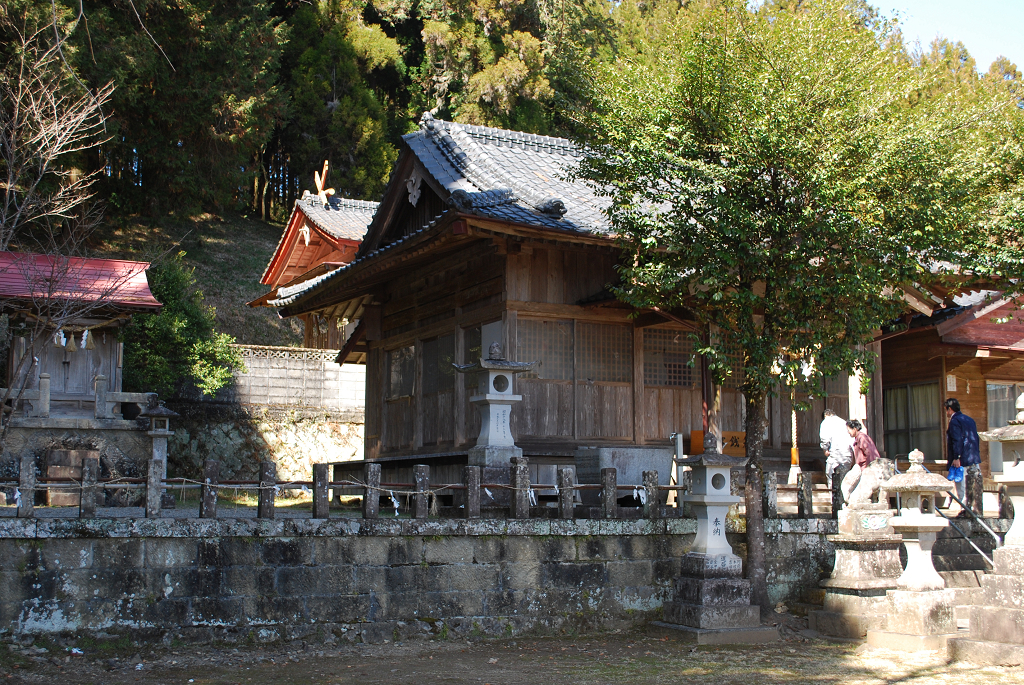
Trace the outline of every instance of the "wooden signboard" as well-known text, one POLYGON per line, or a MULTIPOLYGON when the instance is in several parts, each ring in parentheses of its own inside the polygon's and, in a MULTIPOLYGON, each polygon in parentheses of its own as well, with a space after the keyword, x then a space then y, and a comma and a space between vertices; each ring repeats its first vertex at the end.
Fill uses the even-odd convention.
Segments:
MULTIPOLYGON (((727 431, 722 433, 723 443, 723 453, 730 456, 745 457, 745 432, 729 432, 727 431)), ((699 454, 703 452, 703 441, 704 433, 700 430, 695 430, 690 432, 691 444, 690 450, 691 454, 699 454)))

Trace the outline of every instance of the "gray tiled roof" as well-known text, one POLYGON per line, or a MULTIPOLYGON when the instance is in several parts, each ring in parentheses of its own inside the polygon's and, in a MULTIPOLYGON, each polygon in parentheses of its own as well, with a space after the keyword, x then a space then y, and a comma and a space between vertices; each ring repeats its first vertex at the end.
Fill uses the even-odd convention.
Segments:
POLYGON ((420 130, 404 136, 405 141, 429 173, 452 194, 453 204, 461 211, 503 220, 577 232, 609 234, 610 230, 603 209, 609 204, 607 199, 598 197, 583 183, 566 180, 567 175, 576 165, 582 153, 576 145, 565 139, 436 120, 428 113, 421 119, 420 130))
POLYGON ((379 203, 373 202, 330 197, 327 207, 320 203, 316 196, 312 195, 296 201, 296 206, 319 228, 335 238, 361 241, 367 230, 379 203))

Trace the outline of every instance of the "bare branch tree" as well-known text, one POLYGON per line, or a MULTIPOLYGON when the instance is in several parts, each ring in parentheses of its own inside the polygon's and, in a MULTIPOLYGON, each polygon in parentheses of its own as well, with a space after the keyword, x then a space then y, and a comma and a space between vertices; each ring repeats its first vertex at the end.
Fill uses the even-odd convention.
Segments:
POLYGON ((101 171, 84 172, 73 164, 75 155, 105 142, 103 109, 109 102, 114 89, 112 82, 93 92, 83 91, 60 56, 63 39, 50 25, 28 29, 20 28, 8 15, 0 14, 0 23, 5 33, 14 38, 9 61, 0 66, 0 252, 16 245, 28 249, 32 242, 41 243, 38 249, 48 252, 62 243, 81 242, 85 233, 96 226, 100 218, 98 210, 89 207, 94 201, 93 186, 101 171))

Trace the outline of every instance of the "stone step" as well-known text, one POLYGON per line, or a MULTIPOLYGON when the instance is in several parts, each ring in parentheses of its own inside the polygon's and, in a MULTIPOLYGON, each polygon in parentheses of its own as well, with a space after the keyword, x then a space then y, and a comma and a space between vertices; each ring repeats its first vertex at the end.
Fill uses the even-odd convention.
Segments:
POLYGON ((982 583, 981 579, 985 576, 985 572, 973 569, 969 570, 953 570, 939 571, 939 575, 944 579, 947 588, 980 588, 982 583))

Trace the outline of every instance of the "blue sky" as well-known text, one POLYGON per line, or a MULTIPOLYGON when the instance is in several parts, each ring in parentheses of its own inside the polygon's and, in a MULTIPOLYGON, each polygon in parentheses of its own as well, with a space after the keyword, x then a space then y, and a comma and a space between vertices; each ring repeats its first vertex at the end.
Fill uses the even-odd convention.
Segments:
POLYGON ((883 14, 891 16, 898 12, 907 42, 918 39, 925 48, 937 35, 961 41, 975 59, 980 72, 986 71, 993 60, 1000 55, 1006 56, 1024 71, 1024 0, 870 0, 883 14))

